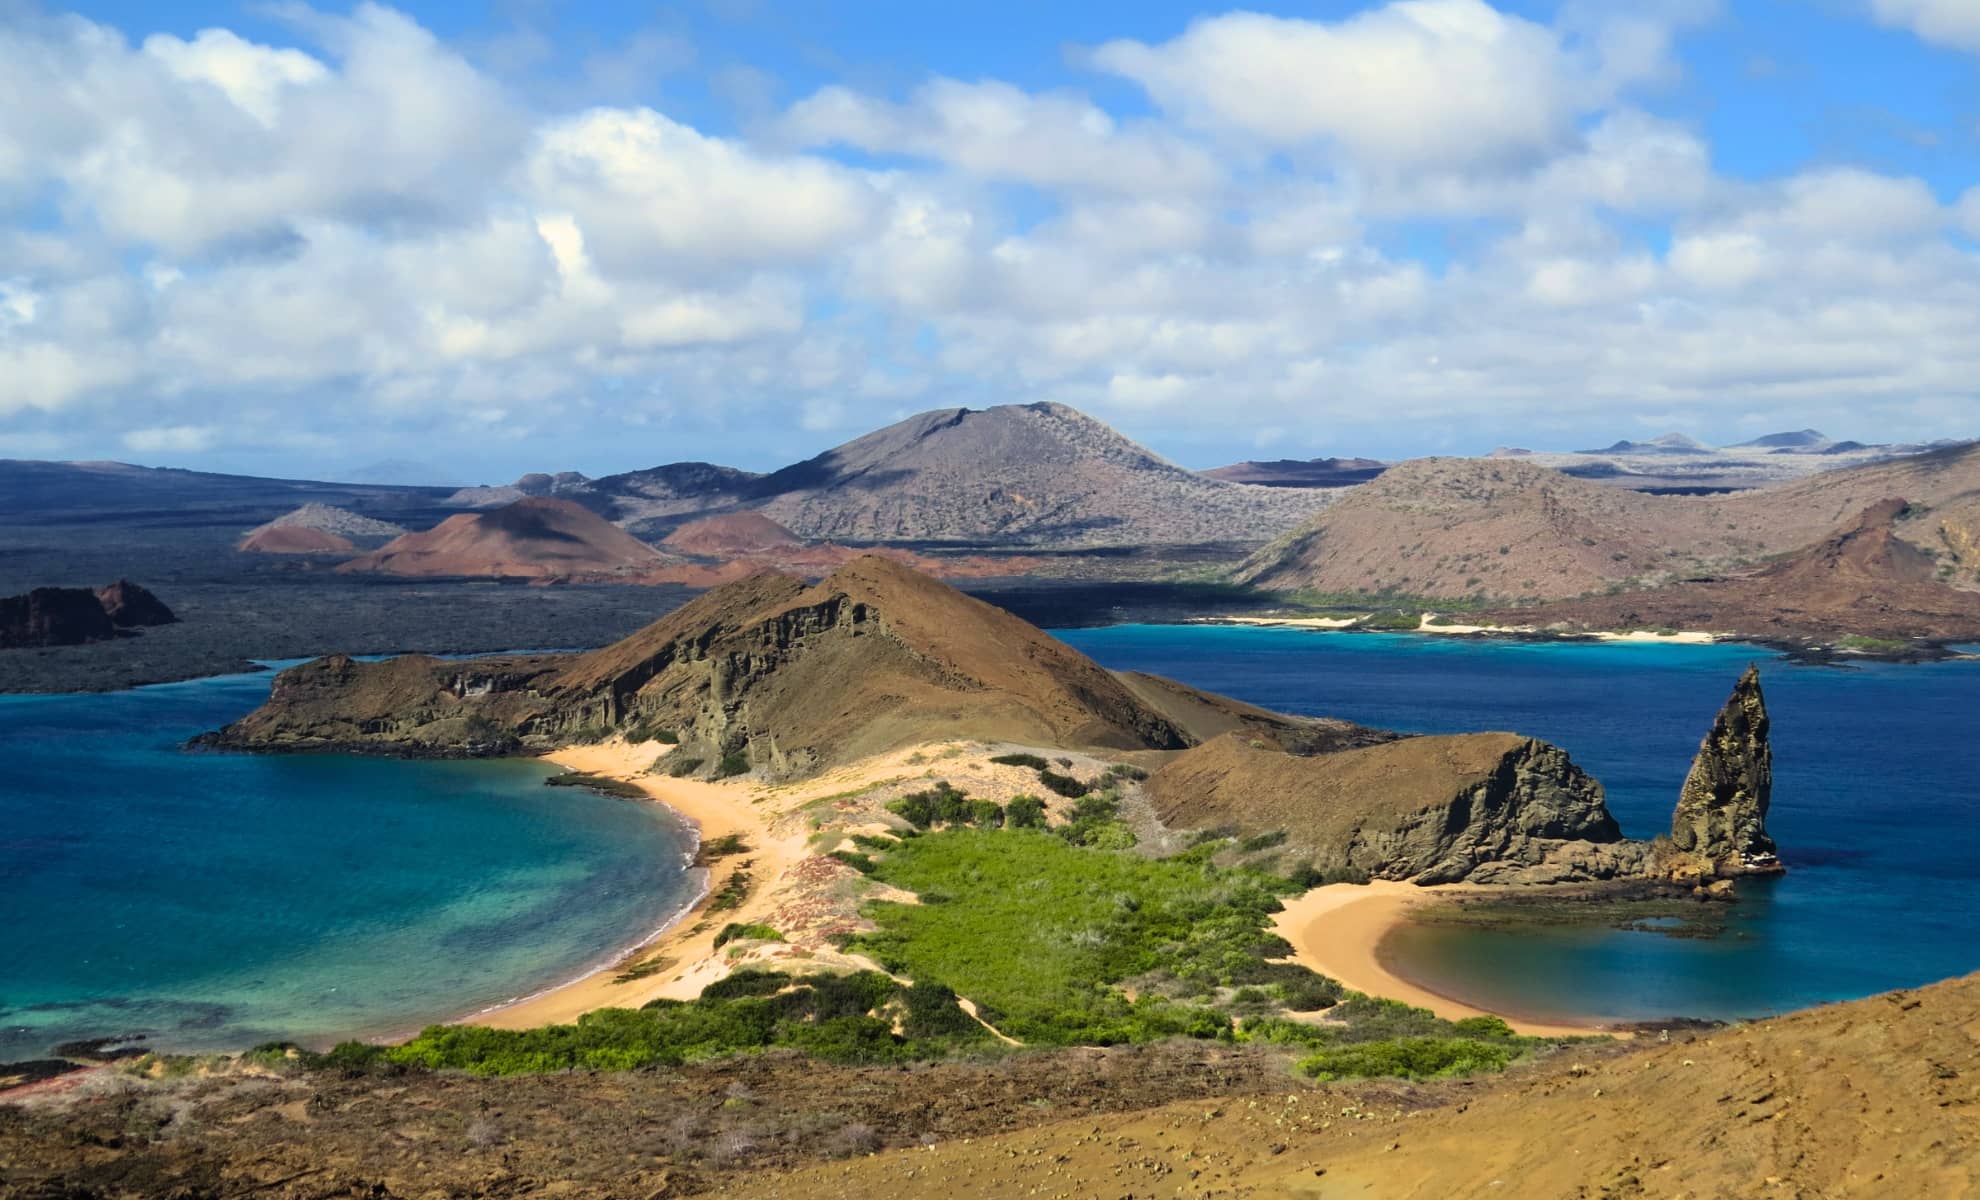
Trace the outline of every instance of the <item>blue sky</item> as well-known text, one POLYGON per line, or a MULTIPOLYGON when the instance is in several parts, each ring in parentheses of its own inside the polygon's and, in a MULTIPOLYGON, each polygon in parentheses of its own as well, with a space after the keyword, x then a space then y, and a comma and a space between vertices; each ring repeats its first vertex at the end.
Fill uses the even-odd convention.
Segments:
POLYGON ((19 102, 0 106, 0 456, 118 459, 272 473, 341 475, 378 460, 418 460, 457 480, 572 467, 592 474, 688 458, 773 467, 922 408, 1053 399, 1079 406, 1192 467, 1249 457, 1477 452, 1501 443, 1564 449, 1681 429, 1722 443, 1805 424, 1863 441, 1980 435, 1980 5, 1967 0, 1672 0, 1629 5, 1410 0, 1384 5, 774 3, 369 5, 84 3, 66 9, 0 0, 0 70, 19 102))

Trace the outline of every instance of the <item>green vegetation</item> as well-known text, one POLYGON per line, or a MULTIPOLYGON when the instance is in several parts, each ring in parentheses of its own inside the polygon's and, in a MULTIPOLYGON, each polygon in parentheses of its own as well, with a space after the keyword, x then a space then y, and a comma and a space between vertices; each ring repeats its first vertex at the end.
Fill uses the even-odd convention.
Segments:
POLYGON ((1063 797, 1070 798, 1082 797, 1092 790, 1092 785, 1074 777, 1058 773, 1046 768, 1041 768, 1036 772, 1040 783, 1049 790, 1063 797))
POLYGON ((689 776, 696 772, 706 760, 699 757, 669 755, 665 760, 668 775, 678 778, 689 776))
POLYGON ((678 744, 679 738, 675 730, 663 727, 651 722, 642 722, 629 729, 625 735, 628 742, 635 745, 654 743, 671 745, 678 744))
POLYGON ((752 769, 750 761, 745 751, 738 750, 725 753, 712 776, 716 780, 726 779, 746 774, 752 769))
POLYGON ((713 944, 718 949, 732 941, 741 940, 784 941, 782 934, 772 927, 757 923, 736 923, 732 922, 724 927, 717 936, 713 944))
POLYGON ((741 835, 732 833, 703 842, 699 850, 699 858, 703 860, 713 860, 749 852, 749 848, 741 835))
POLYGON ((1241 854, 1249 854, 1282 845, 1287 841, 1288 835, 1285 831, 1280 830, 1257 834, 1238 842, 1237 849, 1241 854))
MULTIPOLYGON (((748 897, 753 881, 751 873, 745 869, 735 870, 709 900, 708 910, 711 913, 727 911, 740 907, 748 897)), ((745 862, 742 866, 746 868, 749 864, 745 862)))
POLYGON ((1049 764, 1046 759, 1038 755, 1026 753, 1015 753, 992 757, 989 761, 994 764, 1024 767, 1037 771, 1048 770, 1049 764))
POLYGON ((1416 1080, 1465 1076, 1481 1071, 1499 1071, 1523 1052, 1518 1047, 1464 1038, 1439 1038, 1423 1037, 1333 1047, 1306 1058, 1298 1064, 1301 1071, 1321 1081, 1392 1076, 1416 1080))
POLYGON ((1097 849, 1120 850, 1134 847, 1137 839, 1127 825, 1119 820, 1119 806, 1117 793, 1111 789, 1081 797, 1067 812, 1066 821, 1053 832, 1072 844, 1097 849))
POLYGON ((1042 799, 1029 795, 1020 795, 1013 798, 1005 807, 1005 825, 1013 829, 1043 829, 1047 828, 1046 805, 1042 799))
POLYGON ((323 1068, 371 1070, 381 1066, 463 1070, 483 1076, 571 1070, 617 1070, 676 1065, 771 1047, 791 1047, 836 1063, 883 1063, 942 1056, 987 1039, 987 1032, 958 1007, 953 990, 927 982, 904 988, 880 973, 794 976, 745 969, 713 985, 695 1002, 656 1001, 639 1010, 609 1009, 586 1014, 575 1023, 516 1032, 471 1026, 435 1026, 403 1045, 387 1048, 348 1044, 320 1057, 323 1068), (894 1034, 895 1018, 901 1021, 902 1034, 894 1034))
POLYGON ((1901 639, 1882 638, 1860 635, 1848 635, 1841 638, 1837 644, 1842 648, 1867 653, 1900 653, 1910 648, 1909 643, 1901 639))
POLYGON ((1119 763, 1111 765, 1105 774, 1106 779, 1117 780, 1124 779, 1137 782, 1145 780, 1149 777, 1149 771, 1131 764, 1119 763))
POLYGON ((1369 613, 1358 622, 1358 627, 1366 630, 1400 632, 1414 631, 1420 628, 1422 619, 1421 612, 1395 611, 1369 613))
POLYGON ((648 794, 636 784, 615 778, 584 772, 572 771, 547 777, 545 781, 546 786, 567 787, 580 787, 620 799, 646 799, 648 794))
POLYGON ((1399 1002, 1352 993, 1328 1013, 1333 1023, 1321 1026, 1274 1017, 1247 1020, 1240 1029, 1238 1040, 1310 1047, 1317 1051, 1299 1062, 1300 1070, 1321 1080, 1391 1076, 1414 1079, 1461 1076, 1480 1071, 1496 1071, 1544 1043, 1542 1039, 1519 1037, 1499 1017, 1481 1016, 1453 1022, 1399 1002))
POLYGON ((977 1003, 986 1020, 1013 1038, 1036 1044, 1114 1044, 1174 1036, 1231 1037, 1232 1017, 1217 1005, 1220 991, 1250 985, 1278 997, 1293 989, 1312 1008, 1331 1000, 1334 985, 1299 966, 1267 962, 1289 949, 1266 928, 1289 884, 1259 872, 1221 870, 1195 854, 1157 861, 1077 848, 1069 839, 1031 831, 954 829, 909 840, 877 861, 876 878, 919 894, 922 904, 876 903, 867 910, 880 929, 853 942, 895 972, 950 982, 977 1003), (1139 994, 1130 1001, 1122 984, 1139 994))

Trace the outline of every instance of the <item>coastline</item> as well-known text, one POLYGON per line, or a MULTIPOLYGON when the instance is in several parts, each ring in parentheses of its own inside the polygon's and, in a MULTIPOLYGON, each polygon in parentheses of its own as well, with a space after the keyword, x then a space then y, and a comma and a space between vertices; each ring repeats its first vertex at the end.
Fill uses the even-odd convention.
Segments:
POLYGON ((665 750, 616 742, 564 748, 543 756, 545 760, 574 770, 617 779, 638 786, 649 801, 663 805, 696 829, 698 847, 734 834, 749 847, 744 853, 706 863, 697 854, 697 869, 708 873, 698 896, 646 939, 606 965, 570 981, 460 1018, 459 1023, 513 1030, 573 1022, 586 1012, 609 1007, 636 1008, 655 999, 692 999, 725 971, 714 945, 721 924, 758 920, 770 888, 759 888, 751 899, 724 914, 721 922, 704 920, 714 898, 737 872, 747 869, 756 880, 776 881, 804 855, 802 839, 774 838, 765 819, 750 806, 746 784, 720 784, 648 774, 665 750), (632 966, 664 957, 668 964, 633 980, 618 981, 632 966))
POLYGON ((1390 933, 1407 921, 1411 908, 1448 895, 1489 890, 1461 883, 1426 887, 1407 882, 1378 880, 1367 884, 1326 884, 1287 901, 1274 922, 1275 931, 1294 947, 1294 960, 1353 990, 1423 1008, 1449 1021, 1479 1016, 1498 1016, 1521 1035, 1540 1037, 1616 1036, 1600 1022, 1528 1019, 1517 1014, 1488 1011, 1427 988, 1397 973, 1380 949, 1390 933))

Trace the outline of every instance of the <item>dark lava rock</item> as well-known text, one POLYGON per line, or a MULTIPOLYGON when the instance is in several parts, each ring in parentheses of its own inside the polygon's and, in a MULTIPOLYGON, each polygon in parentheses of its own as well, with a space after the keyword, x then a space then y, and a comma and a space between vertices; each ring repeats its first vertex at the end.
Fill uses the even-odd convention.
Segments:
POLYGON ((114 638, 117 630, 95 593, 85 588, 37 588, 23 595, 0 598, 0 647, 12 648, 75 645, 114 638))
POLYGON ((127 580, 121 580, 96 590, 96 598, 114 626, 121 629, 159 626, 176 623, 178 619, 174 613, 148 589, 127 580))
POLYGON ((1769 738, 1770 724, 1757 667, 1749 666, 1702 744, 1683 788, 1673 817, 1671 842, 1679 857, 1676 867, 1711 879, 1779 873, 1783 870, 1764 824, 1772 792, 1772 756, 1769 738))

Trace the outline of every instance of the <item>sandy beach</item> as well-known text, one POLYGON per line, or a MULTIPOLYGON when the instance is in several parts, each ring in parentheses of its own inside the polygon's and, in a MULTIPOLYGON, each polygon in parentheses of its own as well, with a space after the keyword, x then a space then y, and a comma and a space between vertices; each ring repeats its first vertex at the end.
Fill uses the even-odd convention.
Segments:
POLYGON ((703 844, 734 833, 748 845, 748 852, 708 863, 707 891, 696 905, 620 961, 566 984, 465 1019, 468 1023, 512 1030, 569 1022, 586 1012, 605 1007, 637 1007, 657 998, 690 999, 727 971, 713 944, 723 925, 760 921, 770 907, 775 884, 806 854, 803 836, 772 837, 769 819, 753 805, 751 783, 711 783, 646 773, 664 748, 611 743, 562 749, 545 757, 567 768, 631 782, 697 826, 703 844), (702 922, 710 899, 744 863, 758 886, 740 907, 723 912, 719 921, 702 922), (649 961, 662 956, 671 964, 640 979, 616 982, 630 964, 649 961))
POLYGON ((1275 921, 1275 930, 1294 946, 1296 961, 1357 991, 1424 1008, 1450 1021, 1481 1015, 1500 1015, 1517 1033, 1541 1037, 1585 1036, 1605 1032, 1598 1023, 1535 1022, 1502 1013, 1492 1013, 1423 988, 1398 975, 1382 962, 1379 951, 1382 940, 1405 920, 1411 907, 1459 892, 1479 890, 1461 885, 1425 887, 1405 882, 1377 881, 1367 884, 1337 884, 1322 886, 1288 901, 1275 921))

